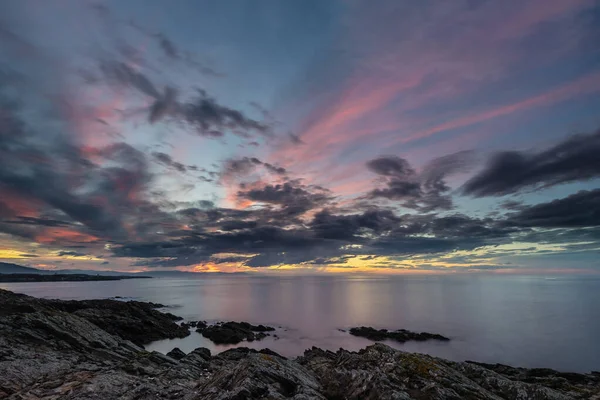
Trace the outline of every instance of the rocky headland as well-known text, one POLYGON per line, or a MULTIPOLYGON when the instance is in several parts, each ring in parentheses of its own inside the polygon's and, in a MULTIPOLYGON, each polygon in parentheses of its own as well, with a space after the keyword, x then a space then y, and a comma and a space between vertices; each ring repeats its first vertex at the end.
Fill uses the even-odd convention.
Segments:
MULTIPOLYGON (((214 355, 207 349, 199 348, 187 354, 177 348, 165 355, 144 350, 143 344, 159 339, 181 337, 188 335, 190 326, 178 325, 176 316, 158 311, 160 304, 111 300, 69 301, 45 300, 0 290, 0 399, 201 399, 216 400, 273 399, 372 399, 600 399, 600 373, 581 374, 560 372, 548 369, 528 369, 470 362, 454 362, 429 356, 395 350, 379 342, 358 352, 342 350, 335 352, 312 348, 296 359, 287 359, 268 349, 258 351, 246 348, 236 348, 214 355)), ((256 334, 268 332, 244 325, 233 325, 256 334)), ((224 329, 233 327, 224 323, 215 325, 224 329)))

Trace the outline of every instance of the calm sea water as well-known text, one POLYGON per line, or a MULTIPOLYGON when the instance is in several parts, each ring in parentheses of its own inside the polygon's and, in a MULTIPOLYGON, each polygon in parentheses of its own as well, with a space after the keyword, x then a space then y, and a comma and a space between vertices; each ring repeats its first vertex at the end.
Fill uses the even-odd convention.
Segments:
MULTIPOLYGON (((461 275, 416 277, 294 276, 220 276, 191 279, 147 279, 101 282, 6 283, 0 284, 1 288, 40 297, 70 299, 108 298, 118 296, 167 304, 171 312, 188 320, 218 321, 223 320, 246 321, 276 326, 279 339, 271 338, 243 345, 256 348, 268 347, 284 355, 296 356, 312 346, 335 350, 341 347, 356 350, 371 344, 368 340, 354 337, 339 330, 362 325, 392 329, 401 328, 439 333, 452 338, 450 342, 397 343, 389 342, 391 346, 408 351, 420 352, 455 360, 472 360, 528 367, 544 367, 573 371, 600 370, 600 277, 565 277, 461 275)), ((232 346, 216 346, 195 332, 188 338, 154 342, 146 348, 166 353, 176 346, 187 352, 201 346, 218 352, 232 346)))

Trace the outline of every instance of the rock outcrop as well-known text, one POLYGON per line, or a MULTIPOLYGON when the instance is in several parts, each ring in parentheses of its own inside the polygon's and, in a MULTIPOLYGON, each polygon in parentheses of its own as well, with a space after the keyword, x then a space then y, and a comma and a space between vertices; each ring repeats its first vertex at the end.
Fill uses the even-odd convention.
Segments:
POLYGON ((355 327, 350 329, 349 332, 352 335, 366 338, 375 341, 380 341, 388 339, 403 343, 409 341, 421 341, 432 340, 449 341, 450 339, 439 334, 435 334, 426 332, 414 332, 403 329, 392 331, 385 329, 377 329, 370 327, 366 327, 355 327))
MULTIPOLYGON (((86 317, 90 314, 79 311, 93 309, 90 302, 63 302, 55 300, 43 300, 0 290, 0 399, 48 399, 85 400, 184 399, 188 400, 315 399, 491 399, 600 399, 600 373, 580 374, 563 373, 547 369, 527 369, 468 362, 453 362, 424 355, 397 351, 379 342, 358 352, 342 350, 335 352, 312 348, 295 360, 287 359, 268 349, 258 351, 246 348, 235 348, 213 356, 208 349, 199 348, 187 354, 175 349, 167 355, 147 351, 126 338, 130 334, 125 328, 125 317, 139 308, 156 311, 153 305, 128 304, 112 305, 112 310, 122 318, 119 330, 111 333, 86 317)), ((149 312, 152 323, 145 325, 147 333, 156 336, 167 334, 157 321, 163 321, 149 312)), ((107 323, 107 319, 98 318, 98 324, 107 323)))
POLYGON ((182 319, 170 313, 161 312, 156 309, 166 307, 161 304, 133 301, 126 302, 106 299, 98 300, 67 301, 59 300, 36 299, 28 296, 15 294, 5 291, 0 291, 0 301, 3 307, 0 311, 0 315, 10 313, 14 310, 23 312, 62 311, 83 318, 110 333, 131 341, 139 346, 161 339, 183 338, 190 334, 187 328, 179 325, 175 322, 182 319))
POLYGON ((261 325, 253 325, 247 322, 226 322, 208 326, 205 325, 197 328, 198 333, 199 332, 205 337, 217 344, 237 344, 245 340, 249 342, 262 339, 269 335, 267 332, 276 330, 272 327, 261 325))

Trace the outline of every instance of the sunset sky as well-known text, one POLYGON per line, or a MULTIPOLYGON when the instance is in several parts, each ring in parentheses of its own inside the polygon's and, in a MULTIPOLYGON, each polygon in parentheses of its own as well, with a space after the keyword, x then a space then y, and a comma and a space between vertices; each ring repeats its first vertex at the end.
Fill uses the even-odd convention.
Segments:
POLYGON ((84 269, 130 271, 177 269, 199 271, 439 273, 443 272, 600 273, 600 2, 592 0, 473 1, 241 0, 158 0, 68 1, 4 0, 0 4, 0 261, 48 269, 84 269))

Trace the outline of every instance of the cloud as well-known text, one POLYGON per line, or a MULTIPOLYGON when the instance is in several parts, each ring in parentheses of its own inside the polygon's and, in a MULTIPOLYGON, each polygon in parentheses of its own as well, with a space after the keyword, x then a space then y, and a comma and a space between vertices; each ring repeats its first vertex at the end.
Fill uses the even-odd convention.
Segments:
POLYGON ((592 134, 573 136, 543 151, 533 152, 506 151, 495 154, 488 163, 485 169, 477 174, 466 183, 463 188, 464 193, 477 197, 492 196, 502 196, 525 190, 538 190, 565 183, 590 180, 600 177, 600 130, 592 134))
POLYGON ((60 226, 68 226, 72 225, 72 223, 65 221, 46 218, 40 218, 25 216, 16 216, 16 219, 12 220, 5 220, 1 222, 13 224, 34 225, 55 227, 60 226))
POLYGON ((450 188, 445 182, 445 178, 455 173, 467 171, 473 162, 473 155, 471 151, 463 151, 437 158, 428 163, 419 174, 410 165, 408 161, 397 156, 383 156, 367 162, 367 168, 382 177, 385 187, 371 190, 366 196, 371 199, 382 198, 392 200, 401 201, 402 206, 425 212, 429 212, 439 209, 448 210, 453 208, 452 200, 449 194, 450 188))
POLYGON ((159 91, 147 76, 135 70, 124 62, 102 62, 100 65, 100 69, 106 78, 108 83, 119 86, 128 86, 154 99, 159 99, 162 97, 159 91))
POLYGON ((234 178, 240 178, 248 175, 254 172, 259 167, 263 167, 268 172, 273 174, 282 176, 287 173, 287 169, 262 161, 255 157, 243 157, 239 158, 226 160, 223 166, 220 176, 222 181, 228 181, 234 178))
POLYGON ((59 251, 56 255, 60 257, 66 256, 77 257, 82 257, 89 256, 86 254, 81 252, 73 251, 59 251))
POLYGON ((215 136, 215 132, 222 132, 222 130, 229 130, 241 136, 247 136, 247 131, 258 132, 264 134, 268 133, 269 127, 262 123, 247 117, 239 111, 220 105, 203 91, 198 91, 196 98, 184 103, 180 104, 176 112, 176 116, 180 117, 183 122, 196 129, 199 134, 207 136, 215 136))
POLYGON ((148 119, 151 124, 167 119, 183 124, 201 136, 220 137, 229 132, 244 137, 250 137, 252 133, 258 133, 264 135, 270 134, 270 127, 266 124, 248 117, 239 111, 220 104, 203 90, 197 90, 196 95, 188 100, 178 100, 178 90, 173 87, 166 85, 163 94, 158 90, 156 84, 145 74, 136 70, 124 62, 102 61, 99 67, 105 82, 117 89, 128 87, 152 99, 152 104, 148 110, 148 119))
POLYGON ((161 152, 153 152, 152 155, 156 161, 168 167, 176 170, 180 172, 187 172, 187 167, 181 163, 174 161, 171 156, 165 153, 161 152))
POLYGON ((175 59, 179 59, 179 51, 173 42, 167 37, 164 34, 160 33, 155 35, 158 41, 161 48, 168 57, 175 59))
POLYGON ((242 190, 237 192, 237 197, 255 202, 264 203, 281 206, 282 210, 291 215, 299 215, 327 203, 330 199, 329 193, 319 189, 302 186, 299 182, 289 181, 282 184, 268 185, 258 188, 253 188, 246 191, 242 190))
POLYGON ((514 213, 509 216, 508 222, 514 226, 529 227, 560 228, 570 228, 593 227, 600 226, 600 189, 588 191, 583 190, 561 199, 557 199, 549 202, 527 207, 523 207, 521 211, 514 213))
POLYGON ((314 231, 315 236, 325 239, 332 239, 354 241, 357 234, 371 233, 378 234, 391 231, 400 225, 401 219, 392 212, 388 210, 384 210, 372 209, 361 214, 341 215, 334 215, 328 210, 323 210, 316 214, 310 224, 311 229, 314 231))

